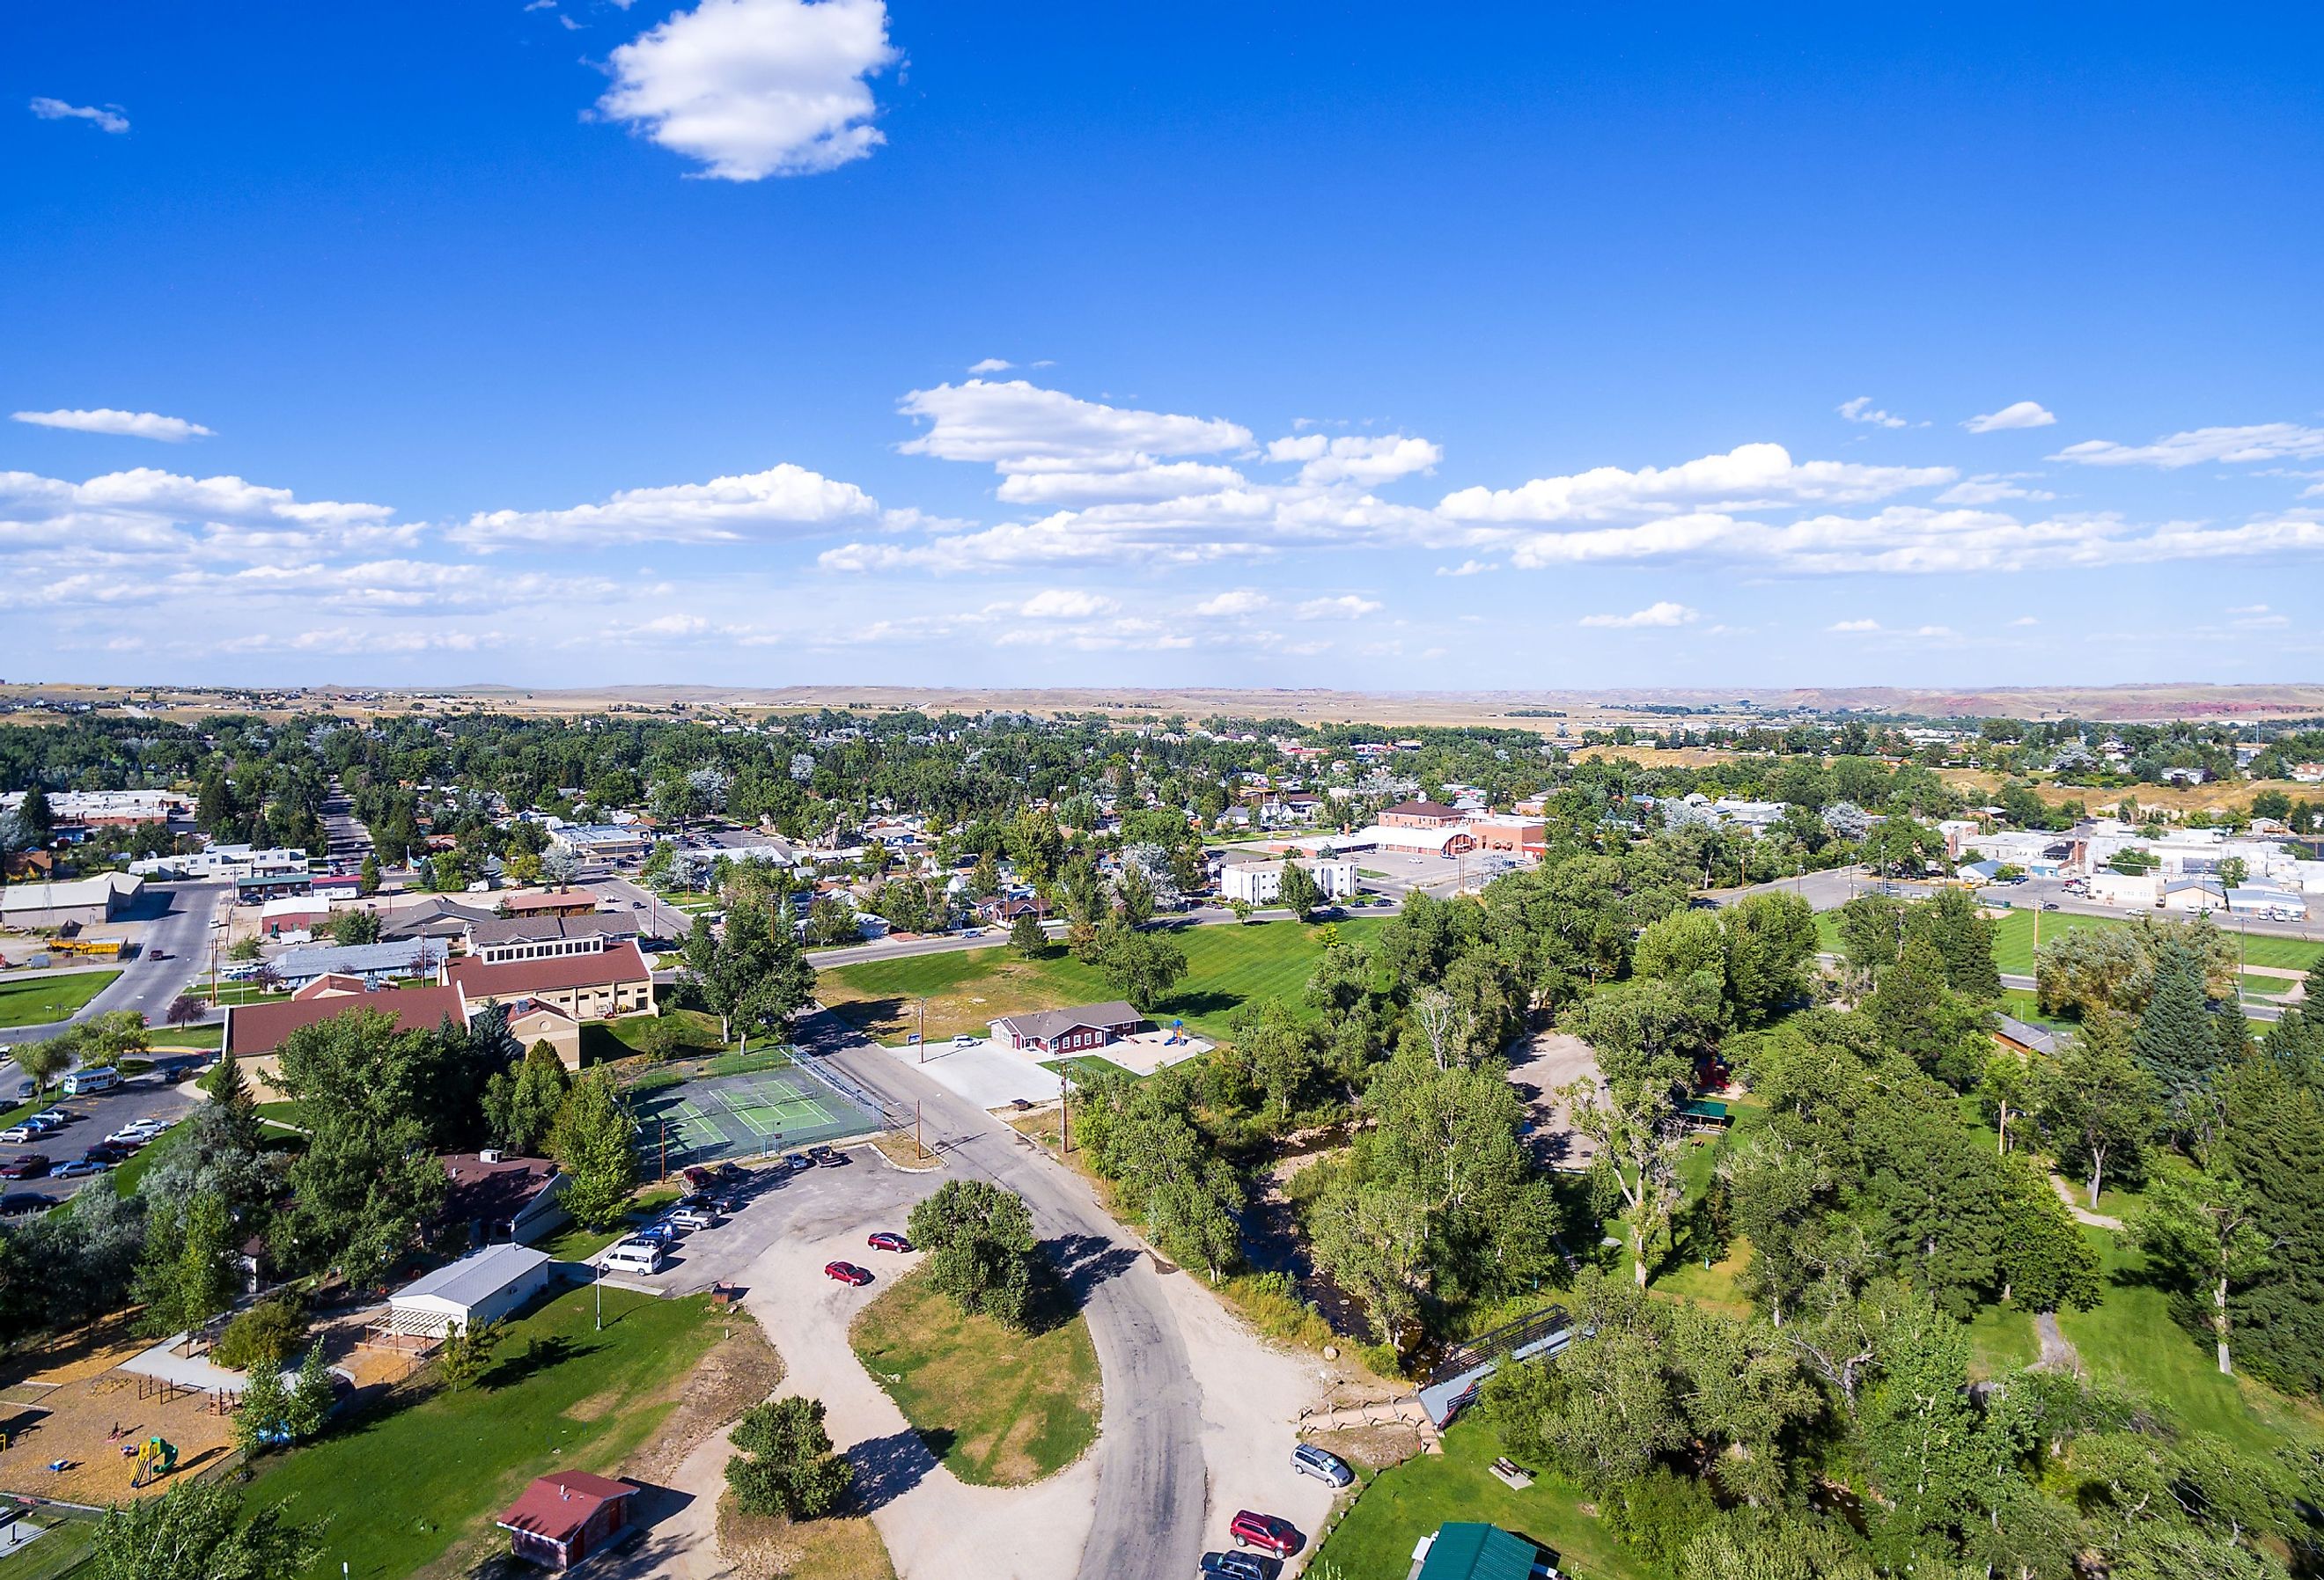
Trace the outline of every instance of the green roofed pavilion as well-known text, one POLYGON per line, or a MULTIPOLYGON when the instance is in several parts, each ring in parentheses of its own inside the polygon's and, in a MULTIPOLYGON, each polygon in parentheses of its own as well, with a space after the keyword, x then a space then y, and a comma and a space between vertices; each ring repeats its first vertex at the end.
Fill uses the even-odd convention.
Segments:
POLYGON ((1531 1580, 1542 1558, 1533 1543, 1489 1523, 1477 1522, 1446 1522, 1441 1526, 1412 1580, 1531 1580))

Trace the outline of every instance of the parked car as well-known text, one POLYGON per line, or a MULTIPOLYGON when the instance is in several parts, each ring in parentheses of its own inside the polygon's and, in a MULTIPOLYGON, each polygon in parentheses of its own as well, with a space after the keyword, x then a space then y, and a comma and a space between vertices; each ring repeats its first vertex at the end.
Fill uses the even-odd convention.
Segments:
POLYGON ((0 1131, 0 1142, 17 1144, 30 1142, 44 1133, 42 1128, 24 1123, 20 1123, 0 1131))
POLYGON ((897 1233, 881 1231, 873 1233, 868 1236, 867 1243, 872 1249, 908 1254, 913 1249, 906 1235, 897 1233))
POLYGON ((650 1243, 665 1248, 675 1243, 680 1237, 680 1229, 667 1221, 641 1228, 632 1237, 636 1240, 650 1243))
POLYGON ((1292 1451, 1292 1467, 1300 1474, 1313 1477, 1334 1488, 1345 1487, 1352 1483, 1354 1475, 1350 1466, 1340 1457, 1312 1444, 1296 1443, 1292 1451))
POLYGON ((705 1204, 701 1206, 681 1206, 671 1214, 669 1221, 672 1225, 687 1231, 708 1228, 716 1221, 708 1206, 705 1204))
POLYGON ((110 1165, 120 1163, 134 1154, 134 1150, 106 1142, 97 1142, 91 1145, 85 1155, 89 1159, 101 1160, 110 1165))
POLYGON ((51 1169, 51 1160, 46 1155, 35 1152, 23 1154, 0 1165, 0 1178, 33 1178, 47 1175, 51 1169))
POLYGON ((825 1148, 815 1159, 816 1166, 826 1169, 846 1167, 853 1161, 846 1152, 825 1148))
POLYGON ((873 1276, 871 1271, 857 1265, 842 1261, 835 1261, 826 1264, 825 1270, 827 1277, 852 1286, 861 1287, 872 1281, 873 1276))
POLYGON ((107 1144, 122 1146, 134 1150, 147 1144, 152 1138, 151 1134, 132 1125, 115 1132, 104 1138, 107 1144))
POLYGON ((1300 1545, 1300 1535, 1288 1521, 1272 1515, 1244 1510, 1237 1512, 1231 1523, 1230 1533, 1238 1547, 1258 1548, 1280 1558, 1289 1557, 1300 1545))
POLYGON ((971 1033, 956 1034, 952 1040, 952 1046, 956 1049, 973 1048, 977 1045, 979 1039, 971 1033))
POLYGON ((659 1270, 663 1261, 662 1248, 659 1243, 641 1238, 624 1241, 614 1245, 602 1257, 601 1265, 604 1270, 650 1274, 659 1270))
POLYGON ((1200 1559, 1201 1574, 1218 1577, 1222 1580, 1271 1580, 1276 1567, 1274 1561, 1251 1553, 1237 1550, 1205 1552, 1200 1559))
POLYGON ((54 1127, 60 1127, 75 1121, 78 1116, 63 1110, 52 1108, 29 1116, 32 1121, 54 1127))
POLYGON ((814 1160, 804 1152, 794 1151, 785 1155, 781 1160, 784 1167, 788 1171, 796 1172, 810 1169, 815 1166, 814 1160))
POLYGON ((35 1192, 14 1191, 0 1194, 0 1215, 12 1216, 45 1210, 56 1205, 51 1198, 35 1192))
POLYGON ((69 1178, 105 1173, 112 1167, 111 1163, 93 1158, 85 1157, 57 1165, 51 1171, 51 1177, 59 1178, 69 1178))

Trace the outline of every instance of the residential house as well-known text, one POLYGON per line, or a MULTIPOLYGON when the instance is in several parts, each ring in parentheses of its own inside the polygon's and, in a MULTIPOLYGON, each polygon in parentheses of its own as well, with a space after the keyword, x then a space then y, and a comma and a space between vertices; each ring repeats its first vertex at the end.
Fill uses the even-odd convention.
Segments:
POLYGON ((539 892, 519 892, 507 894, 499 901, 497 909, 511 917, 577 917, 589 915, 598 910, 598 898, 595 892, 585 889, 562 888, 539 892))
POLYGON ((439 1218, 444 1224, 466 1227, 473 1245, 483 1246, 503 1241, 525 1244, 570 1219, 560 1202, 567 1183, 554 1162, 546 1159, 514 1157, 490 1150, 479 1152, 445 1155, 441 1159, 450 1184, 439 1218))
POLYGON ((436 894, 383 916, 383 938, 426 938, 465 940, 475 924, 499 919, 491 910, 436 894))

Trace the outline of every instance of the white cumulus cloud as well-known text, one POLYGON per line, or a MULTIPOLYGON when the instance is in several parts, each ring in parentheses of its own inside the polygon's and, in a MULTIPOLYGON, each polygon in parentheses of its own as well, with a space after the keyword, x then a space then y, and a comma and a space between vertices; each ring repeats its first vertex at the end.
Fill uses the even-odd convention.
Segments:
POLYGON ((860 488, 788 462, 764 471, 704 483, 621 490, 605 502, 549 511, 479 513, 447 531, 453 541, 482 550, 530 541, 578 549, 634 542, 727 543, 762 540, 877 514, 877 502, 860 488))
POLYGON ((1836 409, 1839 414, 1849 421, 1890 429, 1900 429, 1909 426, 1907 420, 1874 407, 1870 396, 1858 396, 1843 402, 1836 409))
POLYGON ((1964 420, 1961 426, 1972 434, 2052 426, 2057 421, 2054 415, 2037 402, 2027 400, 2015 402, 1990 413, 1976 415, 1964 420))
POLYGON ((1314 598, 1302 602, 1296 610, 1296 617, 1302 620, 1316 620, 1339 618, 1354 619, 1378 613, 1385 607, 1383 603, 1352 595, 1314 598))
POLYGON ((1080 620, 1117 612, 1120 606, 1117 599, 1084 589, 1049 588, 1034 595, 1019 606, 1017 613, 1025 618, 1080 620))
POLYGON ((1194 611, 1196 614, 1208 617, 1237 616, 1254 614, 1271 606, 1272 600, 1264 593, 1250 588, 1237 588, 1220 593, 1196 605, 1194 611))
POLYGON ((972 376, 1012 370, 1015 365, 1010 360, 996 357, 986 357, 970 365, 967 371, 972 376))
POLYGON ((1628 470, 1609 466, 1571 476, 1536 479, 1512 489, 1468 488, 1447 495, 1438 509, 1454 520, 1493 522, 1561 522, 1605 521, 1705 509, 1729 511, 1764 509, 1797 503, 1860 504, 1911 489, 1950 483, 1960 475, 1951 467, 1883 467, 1826 461, 1795 463, 1783 445, 1754 443, 1670 467, 1628 470))
POLYGON ((46 120, 77 119, 88 122, 108 134, 126 134, 131 128, 130 122, 117 106, 82 106, 50 97, 39 96, 30 99, 29 106, 34 116, 46 120))
POLYGON ((1854 633, 1877 632, 1882 629, 1878 622, 1869 618, 1858 618, 1834 623, 1826 628, 1829 632, 1854 633))
POLYGON ((1585 616, 1579 623, 1586 627, 1622 629, 1677 627, 1695 623, 1701 617, 1697 610, 1674 601, 1658 601, 1646 607, 1627 614, 1600 614, 1585 616))
POLYGON ((1946 504, 1983 505, 2013 499, 2048 501, 2056 496, 2051 492, 2024 486, 2015 475, 1980 475, 1967 478, 1934 496, 1938 503, 1946 504))
POLYGON ((12 420, 32 425, 97 434, 135 437, 174 443, 212 435, 212 430, 187 420, 153 413, 102 408, 84 410, 67 409, 45 411, 21 411, 12 413, 12 420))
POLYGON ((1300 482, 1321 486, 1345 481, 1370 487, 1410 474, 1430 472, 1442 458, 1442 447, 1419 438, 1401 436, 1326 438, 1317 433, 1273 440, 1267 448, 1268 459, 1280 463, 1301 462, 1300 482))
POLYGON ((1252 439, 1248 430, 1230 421, 1122 408, 1084 400, 1020 380, 1001 382, 970 379, 966 383, 910 392, 899 405, 903 413, 929 422, 929 430, 900 446, 904 453, 991 465, 1003 474, 1048 471, 1065 473, 1131 470, 1150 465, 1153 457, 1208 454, 1248 448, 1252 439))
POLYGON ((704 176, 737 182, 820 172, 867 156, 885 140, 871 121, 877 109, 868 80, 899 58, 889 41, 883 0, 701 0, 611 52, 613 84, 597 103, 603 115, 631 125, 653 142, 702 163, 704 176))

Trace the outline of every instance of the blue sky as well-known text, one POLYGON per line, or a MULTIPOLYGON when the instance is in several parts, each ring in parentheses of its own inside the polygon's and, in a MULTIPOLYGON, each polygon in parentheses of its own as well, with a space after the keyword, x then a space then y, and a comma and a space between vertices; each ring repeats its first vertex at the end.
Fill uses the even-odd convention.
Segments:
POLYGON ((2324 576, 2324 19, 2311 7, 2261 8, 2231 29, 2162 7, 1955 8, 1924 23, 1826 8, 1772 20, 1719 6, 1607 17, 1539 7, 930 5, 909 0, 466 0, 378 8, 110 4, 0 13, 0 550, 7 679, 1354 685, 1395 688, 2313 679, 2324 576))

